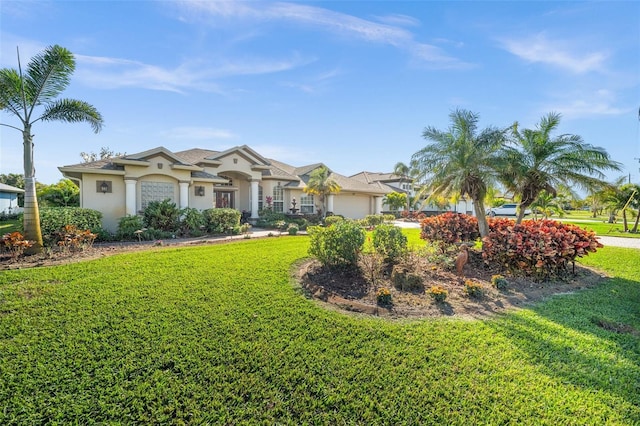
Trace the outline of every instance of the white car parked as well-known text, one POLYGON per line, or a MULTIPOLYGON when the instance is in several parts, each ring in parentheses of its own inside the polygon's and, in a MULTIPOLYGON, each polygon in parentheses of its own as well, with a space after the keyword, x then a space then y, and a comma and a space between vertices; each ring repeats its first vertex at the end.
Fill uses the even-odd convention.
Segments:
MULTIPOLYGON (((504 204, 501 206, 487 209, 486 214, 491 217, 500 216, 516 216, 516 212, 517 204, 504 204)), ((532 214, 532 210, 526 209, 525 212, 525 216, 532 214)))

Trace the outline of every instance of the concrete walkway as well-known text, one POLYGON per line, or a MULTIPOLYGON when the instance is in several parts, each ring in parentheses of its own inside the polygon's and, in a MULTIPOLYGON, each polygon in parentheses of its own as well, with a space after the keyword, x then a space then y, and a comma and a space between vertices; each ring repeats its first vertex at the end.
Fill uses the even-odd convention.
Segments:
MULTIPOLYGON (((602 236, 598 236, 599 241, 605 246, 609 246, 627 248, 631 248, 640 249, 640 238, 630 238, 618 237, 602 236)), ((394 224, 395 225, 402 228, 420 228, 420 224, 417 222, 413 222, 395 221, 394 224)))

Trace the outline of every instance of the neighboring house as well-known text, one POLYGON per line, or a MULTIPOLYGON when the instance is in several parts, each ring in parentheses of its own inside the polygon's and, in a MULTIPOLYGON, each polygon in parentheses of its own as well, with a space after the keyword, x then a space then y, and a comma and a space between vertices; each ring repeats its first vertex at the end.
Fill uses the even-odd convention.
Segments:
POLYGON ((14 187, 6 184, 0 183, 0 214, 13 214, 22 212, 22 208, 18 206, 18 194, 23 194, 25 190, 18 188, 14 187))
MULTIPOLYGON (((405 176, 400 176, 393 173, 381 173, 364 171, 351 176, 352 179, 356 179, 369 184, 379 183, 388 186, 390 190, 406 194, 410 197, 415 197, 417 192, 413 179, 405 176)), ((447 206, 446 211, 451 211, 469 214, 470 215, 474 214, 471 200, 462 199, 457 203, 451 203, 447 206)), ((424 194, 420 202, 419 209, 428 215, 434 215, 442 212, 442 209, 434 204, 426 202, 426 194, 424 194)), ((388 211, 389 207, 385 204, 383 207, 384 211, 388 211)))
MULTIPOLYGON (((173 152, 163 147, 158 147, 144 152, 91 162, 59 167, 63 175, 80 186, 80 207, 98 210, 103 213, 103 227, 114 232, 121 217, 138 214, 144 210, 149 202, 170 199, 181 208, 190 207, 201 210, 226 207, 249 212, 251 219, 257 219, 259 210, 267 206, 267 196, 271 197, 272 208, 277 212, 290 213, 295 199, 297 210, 301 213, 318 213, 323 204, 317 197, 303 192, 312 171, 324 165, 319 163, 302 167, 294 167, 278 161, 265 158, 244 144, 224 151, 200 149, 173 152)), ((332 172, 330 176, 342 187, 340 193, 328 197, 327 204, 328 211, 352 218, 361 218, 369 214, 382 213, 382 197, 393 190, 380 183, 366 183, 332 172)))

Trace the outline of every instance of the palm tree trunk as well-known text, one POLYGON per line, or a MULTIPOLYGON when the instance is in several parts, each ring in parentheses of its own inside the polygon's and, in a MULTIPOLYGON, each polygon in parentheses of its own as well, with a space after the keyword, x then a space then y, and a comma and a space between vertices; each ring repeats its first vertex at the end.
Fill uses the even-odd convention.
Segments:
POLYGON ((35 171, 33 157, 33 145, 31 131, 30 133, 31 125, 26 125, 23 134, 23 143, 24 147, 23 152, 25 183, 24 204, 23 223, 24 235, 25 239, 33 242, 33 246, 25 251, 26 254, 32 254, 41 253, 43 249, 43 242, 40 223, 39 210, 36 194, 36 186, 35 171))
POLYGON ((640 210, 639 208, 635 219, 634 225, 631 231, 629 232, 635 233, 638 231, 638 227, 640 220, 640 210))
POLYGON ((478 223, 479 230, 481 238, 483 238, 488 235, 489 231, 489 227, 487 219, 485 213, 485 208, 482 200, 474 199, 473 202, 475 212, 478 223))

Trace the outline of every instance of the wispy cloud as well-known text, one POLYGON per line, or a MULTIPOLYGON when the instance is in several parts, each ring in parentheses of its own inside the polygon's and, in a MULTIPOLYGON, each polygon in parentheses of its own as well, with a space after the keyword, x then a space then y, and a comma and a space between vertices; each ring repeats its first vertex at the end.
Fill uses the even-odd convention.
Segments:
POLYGON ((550 111, 555 111, 561 113, 566 119, 577 119, 601 116, 610 116, 626 114, 635 108, 617 106, 618 100, 614 93, 605 89, 601 89, 588 93, 581 91, 578 93, 572 93, 556 101, 549 103, 540 109, 541 114, 550 111))
POLYGON ((389 25, 393 25, 411 27, 420 26, 420 21, 413 17, 407 15, 401 14, 390 14, 392 15, 378 16, 374 17, 379 21, 385 24, 389 25))
POLYGON ((215 80, 224 77, 244 75, 251 75, 275 73, 292 69, 309 63, 314 59, 305 59, 294 53, 291 58, 276 60, 264 60, 257 58, 252 58, 234 61, 214 62, 203 60, 182 63, 173 68, 167 68, 126 59, 116 58, 75 55, 79 66, 76 73, 77 78, 87 85, 103 88, 111 88, 134 87, 154 90, 171 91, 180 93, 194 89, 221 93, 222 91, 215 80))
POLYGON ((191 19, 205 20, 213 25, 221 24, 215 18, 222 20, 227 23, 237 20, 248 21, 281 21, 304 25, 332 33, 369 42, 389 45, 408 52, 416 59, 420 60, 435 68, 464 68, 470 65, 448 54, 439 47, 416 41, 412 33, 399 25, 417 24, 417 21, 403 15, 390 16, 382 23, 364 19, 351 15, 319 7, 293 3, 239 2, 234 1, 224 2, 205 2, 194 0, 189 0, 178 3, 183 13, 191 15, 191 19))
POLYGON ((161 133, 161 136, 168 139, 187 140, 192 140, 233 139, 238 137, 234 133, 228 130, 206 127, 177 127, 161 133))
POLYGON ((584 52, 585 48, 581 49, 570 42, 559 40, 551 40, 545 33, 540 33, 530 37, 519 39, 504 39, 500 41, 504 49, 513 54, 531 63, 544 63, 576 73, 580 74, 595 71, 604 71, 604 63, 608 56, 607 52, 596 51, 584 52))

